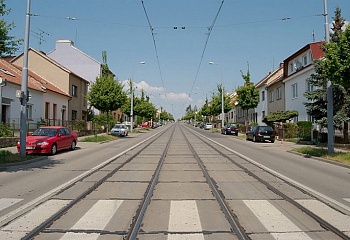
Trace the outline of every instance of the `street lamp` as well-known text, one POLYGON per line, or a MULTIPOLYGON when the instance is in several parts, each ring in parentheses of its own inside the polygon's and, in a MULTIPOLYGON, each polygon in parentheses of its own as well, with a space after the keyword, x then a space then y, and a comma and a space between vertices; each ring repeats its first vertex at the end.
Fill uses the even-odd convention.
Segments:
POLYGON ((130 124, 131 122, 130 131, 132 134, 133 130, 133 98, 134 92, 132 83, 133 79, 133 75, 134 69, 136 66, 136 65, 141 64, 145 64, 145 61, 142 61, 138 63, 133 66, 132 73, 132 79, 130 81, 130 85, 131 91, 130 89, 131 95, 131 104, 130 108, 131 106, 130 115, 130 124))
POLYGON ((210 65, 216 65, 220 67, 221 71, 221 83, 222 87, 221 100, 222 101, 221 104, 221 127, 225 126, 224 125, 224 95, 223 78, 223 70, 221 65, 213 62, 209 62, 210 65))

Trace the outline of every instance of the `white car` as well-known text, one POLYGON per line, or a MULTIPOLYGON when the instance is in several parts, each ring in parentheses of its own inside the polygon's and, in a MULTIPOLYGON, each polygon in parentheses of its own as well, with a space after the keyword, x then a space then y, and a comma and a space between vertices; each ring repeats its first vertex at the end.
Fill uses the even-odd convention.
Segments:
POLYGON ((128 134, 128 127, 124 124, 115 124, 112 129, 111 128, 110 134, 114 136, 127 136, 128 134))
POLYGON ((208 130, 213 128, 213 127, 212 123, 206 123, 204 126, 204 130, 208 130))

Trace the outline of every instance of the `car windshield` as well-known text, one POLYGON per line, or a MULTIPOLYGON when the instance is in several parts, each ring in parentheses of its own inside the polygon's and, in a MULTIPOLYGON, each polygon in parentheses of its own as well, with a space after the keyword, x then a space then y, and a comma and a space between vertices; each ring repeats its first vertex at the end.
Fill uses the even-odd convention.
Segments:
POLYGON ((57 133, 57 129, 43 128, 38 128, 40 129, 35 130, 32 135, 33 136, 55 136, 57 133))
POLYGON ((112 127, 116 129, 117 127, 117 129, 122 128, 123 128, 123 125, 114 125, 116 126, 112 127))
POLYGON ((270 126, 262 126, 258 128, 260 129, 258 130, 263 131, 273 131, 272 127, 270 126))

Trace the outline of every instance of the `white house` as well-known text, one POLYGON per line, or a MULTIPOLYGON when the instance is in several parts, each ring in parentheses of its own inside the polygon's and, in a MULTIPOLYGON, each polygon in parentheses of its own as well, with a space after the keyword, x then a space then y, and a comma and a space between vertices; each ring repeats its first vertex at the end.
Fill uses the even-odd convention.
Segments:
POLYGON ((314 71, 313 61, 316 59, 320 59, 323 55, 323 51, 321 50, 322 42, 315 42, 306 45, 286 59, 284 61, 284 78, 283 82, 285 86, 285 110, 298 110, 299 116, 294 119, 293 118, 293 122, 304 121, 312 121, 311 116, 307 115, 306 109, 303 103, 309 101, 304 97, 304 93, 311 87, 307 82, 306 79, 308 79, 314 71))

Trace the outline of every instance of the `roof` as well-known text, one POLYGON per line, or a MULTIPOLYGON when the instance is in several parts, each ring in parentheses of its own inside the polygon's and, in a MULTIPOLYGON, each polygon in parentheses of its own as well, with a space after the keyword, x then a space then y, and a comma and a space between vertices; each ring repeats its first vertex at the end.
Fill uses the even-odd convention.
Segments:
MULTIPOLYGON (((17 85, 22 85, 22 68, 18 66, 11 63, 4 59, 0 59, 0 76, 8 81, 17 85)), ((32 72, 28 70, 28 88, 34 89, 42 92, 46 92, 46 90, 49 90, 65 96, 67 97, 71 97, 71 96, 52 84, 43 78, 32 72)))
MULTIPOLYGON (((11 83, 21 86, 22 82, 22 70, 18 68, 18 67, 3 59, 0 59, 0 77, 11 83)), ((28 88, 36 90, 42 92, 46 92, 41 88, 41 84, 35 79, 29 75, 29 70, 28 73, 28 88)))
MULTIPOLYGON (((87 83, 89 84, 90 82, 82 77, 75 73, 69 69, 65 67, 53 59, 49 57, 44 53, 40 51, 38 51, 32 48, 29 48, 29 51, 32 51, 46 59, 48 61, 55 65, 64 71, 77 77, 81 79, 87 83)), ((17 59, 24 54, 22 52, 21 54, 14 58, 11 62, 15 61, 17 59)))
POLYGON ((270 73, 266 76, 260 81, 256 84, 257 89, 258 88, 262 86, 267 85, 268 86, 273 84, 279 81, 283 78, 283 69, 284 71, 283 65, 285 64, 281 63, 278 69, 277 68, 274 72, 270 73))
POLYGON ((320 59, 323 55, 324 53, 322 49, 321 48, 323 44, 323 42, 319 41, 320 42, 316 42, 310 43, 304 46, 304 47, 300 49, 284 60, 284 62, 287 62, 294 58, 298 56, 309 49, 311 49, 312 52, 313 60, 320 59))

